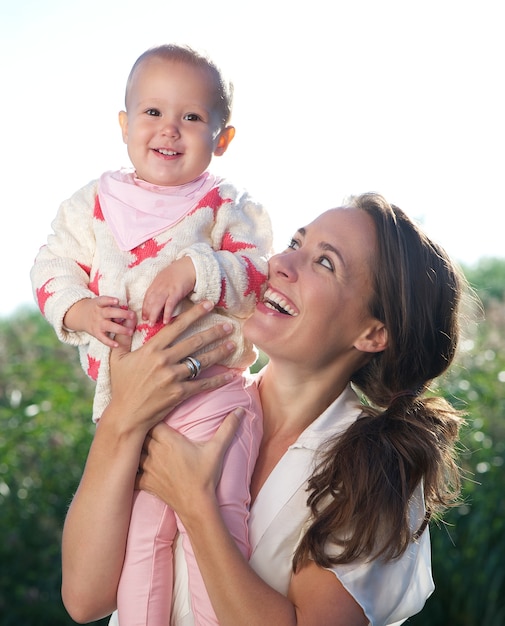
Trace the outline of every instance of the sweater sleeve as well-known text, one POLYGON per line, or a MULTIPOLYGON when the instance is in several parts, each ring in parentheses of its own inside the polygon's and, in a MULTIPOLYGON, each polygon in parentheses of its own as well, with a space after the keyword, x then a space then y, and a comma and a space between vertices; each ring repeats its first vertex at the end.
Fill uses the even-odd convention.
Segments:
POLYGON ((210 235, 211 245, 200 243, 189 246, 181 251, 177 257, 190 256, 195 266, 196 274, 195 292, 190 296, 194 302, 208 299, 237 317, 244 318, 249 316, 262 295, 263 287, 267 277, 267 260, 272 251, 272 231, 270 219, 264 207, 253 199, 246 191, 239 190, 228 182, 224 181, 202 200, 196 210, 211 208, 215 214, 212 230, 210 235))
POLYGON ((87 333, 68 331, 63 325, 64 316, 71 306, 82 299, 96 297, 90 285, 93 279, 90 275, 95 247, 95 237, 93 227, 93 216, 97 187, 97 181, 93 181, 74 194, 71 198, 62 203, 52 224, 53 233, 48 236, 47 243, 41 247, 35 259, 30 275, 35 299, 43 315, 54 328, 59 339, 72 345, 82 345, 90 341, 87 333))

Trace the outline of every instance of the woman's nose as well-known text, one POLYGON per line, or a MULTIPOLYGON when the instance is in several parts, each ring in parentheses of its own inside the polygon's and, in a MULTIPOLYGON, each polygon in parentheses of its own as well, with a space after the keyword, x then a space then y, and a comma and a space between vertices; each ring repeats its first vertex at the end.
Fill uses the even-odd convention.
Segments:
POLYGON ((295 256, 297 251, 289 251, 277 254, 271 257, 269 261, 269 275, 275 274, 281 276, 290 281, 294 281, 297 277, 296 262, 295 256))

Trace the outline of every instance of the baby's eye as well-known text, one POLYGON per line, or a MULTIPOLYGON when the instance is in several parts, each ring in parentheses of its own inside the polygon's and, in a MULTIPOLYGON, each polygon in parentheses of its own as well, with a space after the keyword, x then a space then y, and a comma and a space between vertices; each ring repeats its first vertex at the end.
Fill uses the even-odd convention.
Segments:
POLYGON ((327 257, 323 256, 319 258, 317 262, 328 269, 332 271, 334 271, 334 265, 332 261, 327 257))
POLYGON ((184 116, 184 120, 191 121, 200 121, 201 119, 202 118, 198 115, 193 113, 189 113, 184 116))
POLYGON ((160 116, 161 114, 159 110, 157 109, 152 108, 146 110, 146 114, 149 116, 160 116))
POLYGON ((288 248, 294 249, 298 249, 299 247, 299 243, 297 240, 293 239, 291 239, 288 245, 288 248))

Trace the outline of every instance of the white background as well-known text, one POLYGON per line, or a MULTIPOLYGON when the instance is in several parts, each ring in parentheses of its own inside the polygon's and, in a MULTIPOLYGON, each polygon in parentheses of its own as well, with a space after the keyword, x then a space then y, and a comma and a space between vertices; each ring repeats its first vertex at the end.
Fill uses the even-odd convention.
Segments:
POLYGON ((214 170, 244 185, 271 210, 278 250, 284 247, 293 231, 327 208, 338 205, 349 194, 377 190, 422 223, 426 231, 461 262, 472 264, 483 256, 504 256, 504 193, 505 97, 504 80, 505 46, 501 2, 456 0, 310 0, 257 0, 253 2, 233 0, 0 0, 0 50, 2 86, 0 98, 0 170, 2 174, 2 223, 0 228, 1 282, 0 315, 11 314, 19 305, 32 302, 29 271, 39 246, 44 244, 59 203, 103 171, 129 164, 117 124, 117 113, 123 106, 124 84, 130 68, 137 56, 150 46, 173 41, 204 49, 225 68, 236 86, 233 121, 238 133, 226 155, 214 161, 214 170))

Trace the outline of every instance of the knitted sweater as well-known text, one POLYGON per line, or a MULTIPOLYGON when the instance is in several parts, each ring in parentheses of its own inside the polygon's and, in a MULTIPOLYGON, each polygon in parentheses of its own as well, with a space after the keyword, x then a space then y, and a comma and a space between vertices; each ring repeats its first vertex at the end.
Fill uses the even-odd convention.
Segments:
MULTIPOLYGON (((256 354, 252 345, 243 338, 241 331, 242 322, 249 317, 262 293, 267 271, 267 256, 271 253, 272 240, 270 219, 264 209, 246 193, 222 179, 181 221, 128 252, 120 250, 103 216, 97 194, 98 181, 93 181, 78 191, 61 205, 52 226, 53 232, 37 255, 31 274, 34 296, 42 313, 54 328, 59 340, 79 347, 81 365, 89 377, 97 381, 93 417, 96 422, 110 400, 109 349, 87 333, 70 331, 63 326, 63 319, 70 307, 81 299, 104 295, 118 298, 120 304, 136 312, 140 321, 145 292, 160 270, 179 258, 190 255, 196 270, 195 290, 180 306, 181 311, 191 306, 191 301, 211 300, 217 307, 212 313, 193 325, 180 339, 215 324, 225 316, 235 327, 232 337, 237 346, 237 351, 222 364, 231 367, 246 368, 254 362, 256 354)), ((161 322, 154 326, 139 322, 132 340, 132 350, 138 347, 162 328, 161 322)))

